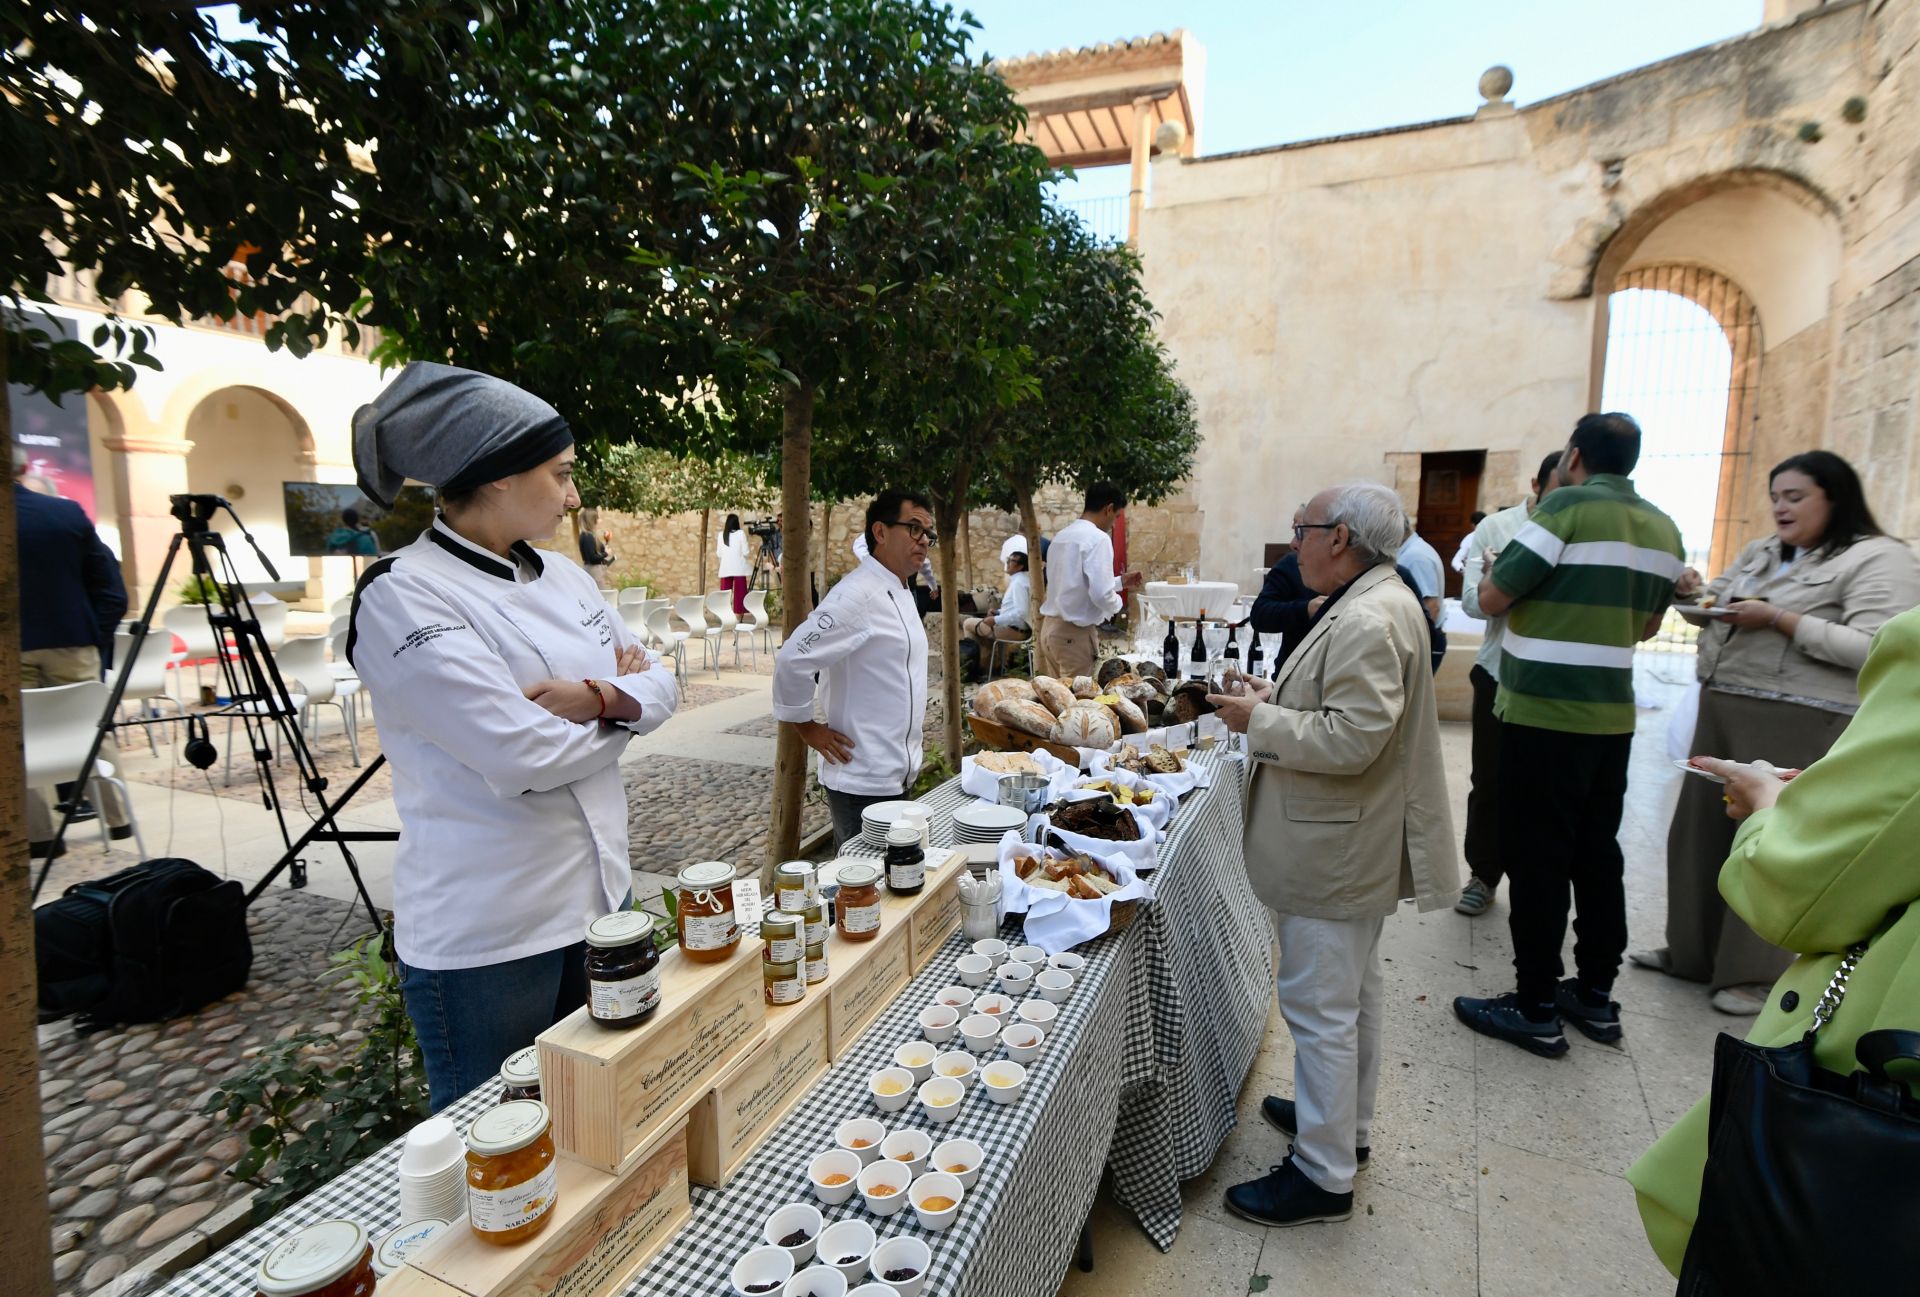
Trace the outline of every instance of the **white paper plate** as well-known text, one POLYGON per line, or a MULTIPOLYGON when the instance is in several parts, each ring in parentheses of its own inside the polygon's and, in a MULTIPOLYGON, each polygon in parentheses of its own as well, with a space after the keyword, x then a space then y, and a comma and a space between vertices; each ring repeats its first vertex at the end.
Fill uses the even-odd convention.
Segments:
POLYGON ((1724 777, 1694 766, 1687 759, 1676 759, 1672 762, 1679 770, 1701 777, 1718 784, 1724 784, 1728 781, 1724 777))

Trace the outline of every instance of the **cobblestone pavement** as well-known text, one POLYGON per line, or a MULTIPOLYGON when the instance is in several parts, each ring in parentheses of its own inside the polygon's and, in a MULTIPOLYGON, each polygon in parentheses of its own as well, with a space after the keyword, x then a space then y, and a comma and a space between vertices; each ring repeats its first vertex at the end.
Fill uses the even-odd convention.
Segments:
MULTIPOLYGON (((630 852, 635 871, 667 878, 688 862, 715 859, 758 866, 765 850, 772 785, 771 769, 692 759, 680 759, 654 767, 642 762, 628 767, 630 852)), ((824 796, 815 789, 802 815, 802 837, 825 825, 828 819, 824 796)))

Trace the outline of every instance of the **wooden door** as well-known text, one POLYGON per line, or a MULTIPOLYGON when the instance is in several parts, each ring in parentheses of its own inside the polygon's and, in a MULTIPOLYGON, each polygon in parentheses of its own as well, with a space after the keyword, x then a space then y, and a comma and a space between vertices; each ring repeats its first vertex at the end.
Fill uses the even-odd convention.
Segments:
POLYGON ((1461 575, 1451 569, 1451 561, 1462 539, 1473 530, 1472 513, 1478 506, 1479 487, 1485 461, 1485 451, 1422 454, 1416 530, 1439 554, 1445 567, 1446 595, 1459 597, 1461 575))

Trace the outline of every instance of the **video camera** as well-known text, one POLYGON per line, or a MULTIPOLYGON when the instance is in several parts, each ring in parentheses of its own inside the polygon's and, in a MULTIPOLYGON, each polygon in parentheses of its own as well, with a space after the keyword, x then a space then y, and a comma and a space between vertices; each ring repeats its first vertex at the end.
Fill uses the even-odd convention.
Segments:
POLYGON ((750 534, 757 536, 765 540, 779 533, 780 529, 776 523, 771 520, 749 521, 745 526, 750 534))

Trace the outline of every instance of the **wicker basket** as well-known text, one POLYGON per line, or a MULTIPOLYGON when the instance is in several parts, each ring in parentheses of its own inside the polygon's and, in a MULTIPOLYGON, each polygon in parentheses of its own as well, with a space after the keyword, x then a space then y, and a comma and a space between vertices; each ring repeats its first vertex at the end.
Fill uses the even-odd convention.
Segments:
POLYGON ((1073 746, 1056 742, 1013 729, 978 715, 969 714, 966 719, 977 741, 986 749, 997 751, 1033 752, 1043 750, 1069 764, 1078 766, 1080 754, 1073 746))

